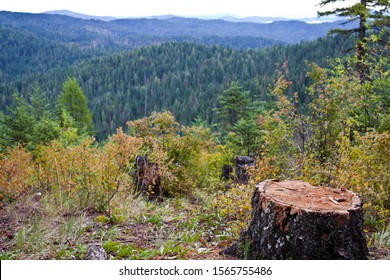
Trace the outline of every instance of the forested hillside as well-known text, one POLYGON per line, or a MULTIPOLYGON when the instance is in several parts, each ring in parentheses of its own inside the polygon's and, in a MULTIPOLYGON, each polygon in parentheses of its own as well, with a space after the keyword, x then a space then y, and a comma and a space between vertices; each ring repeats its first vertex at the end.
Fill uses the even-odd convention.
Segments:
MULTIPOLYGON (((0 57, 2 63, 0 65, 0 83, 4 83, 11 82, 27 74, 33 73, 37 75, 43 74, 53 68, 61 69, 86 59, 103 55, 107 55, 122 51, 127 49, 128 45, 120 45, 117 49, 111 50, 104 50, 103 48, 83 47, 78 44, 68 44, 55 39, 49 39, 42 35, 36 34, 32 32, 16 28, 4 26, 0 25, 1 50, 0 57)), ((218 45, 236 49, 256 48, 256 49, 268 47, 283 43, 272 40, 253 37, 229 37, 209 36, 200 38, 180 37, 163 37, 155 36, 153 37, 132 37, 134 44, 131 48, 138 46, 154 45, 165 42, 172 42, 190 41, 202 45, 218 45)))
POLYGON ((32 73, 35 75, 42 75, 46 73, 51 69, 58 69, 65 68, 77 62, 99 55, 101 51, 89 49, 82 49, 77 46, 68 46, 58 42, 45 39, 31 33, 12 28, 8 28, 0 25, 0 84, 5 84, 16 80, 32 73))
POLYGON ((264 24, 240 22, 236 23, 219 20, 203 20, 188 18, 172 17, 164 19, 119 19, 107 22, 96 20, 86 20, 59 15, 18 13, 2 12, 0 15, 0 22, 2 26, 12 27, 31 32, 47 39, 70 43, 75 43, 82 46, 96 46, 110 48, 126 47, 130 48, 144 45, 151 41, 156 42, 162 42, 175 39, 180 40, 200 40, 207 37, 234 37, 261 38, 269 42, 276 41, 282 42, 297 43, 304 40, 310 40, 325 36, 331 28, 346 28, 351 25, 342 26, 340 21, 317 24, 309 24, 298 21, 283 21, 264 24))
MULTIPOLYGON (((11 84, 3 85, 2 108, 11 102, 11 95, 15 90, 25 95, 30 91, 32 85, 35 81, 53 105, 63 83, 68 77, 76 77, 88 98, 99 140, 114 132, 118 126, 124 127, 126 121, 146 116, 153 111, 170 110, 181 123, 189 124, 198 116, 209 124, 216 123, 214 111, 217 98, 232 81, 238 80, 245 89, 249 90, 251 99, 266 102, 270 100, 268 87, 273 82, 275 71, 287 60, 289 65, 289 77, 297 82, 292 90, 301 90, 309 83, 305 73, 309 70, 306 60, 325 66, 328 58, 340 56, 347 45, 340 37, 323 39, 285 47, 279 46, 267 49, 247 50, 237 50, 215 46, 206 46, 188 43, 169 43, 137 49, 133 51, 100 56, 89 60, 80 61, 75 66, 49 70, 44 75, 36 71, 11 84)), ((56 55, 46 57, 48 61, 56 61, 56 55)), ((35 65, 28 63, 24 67, 30 67, 35 65)), ((303 103, 306 97, 302 96, 303 103)))

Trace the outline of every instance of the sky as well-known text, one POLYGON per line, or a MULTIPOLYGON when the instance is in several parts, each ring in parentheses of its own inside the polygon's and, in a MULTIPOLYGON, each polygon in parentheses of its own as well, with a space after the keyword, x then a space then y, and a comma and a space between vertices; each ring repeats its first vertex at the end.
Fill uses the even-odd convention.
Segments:
MULTIPOLYGON (((171 14, 181 16, 229 15, 241 17, 254 16, 286 17, 291 18, 316 17, 319 9, 318 4, 321 0, 0 0, 0 10, 19 12, 24 12, 39 13, 54 10, 68 10, 89 15, 102 16, 127 17, 137 17, 163 15, 171 14)), ((353 0, 347 0, 348 3, 353 0)))

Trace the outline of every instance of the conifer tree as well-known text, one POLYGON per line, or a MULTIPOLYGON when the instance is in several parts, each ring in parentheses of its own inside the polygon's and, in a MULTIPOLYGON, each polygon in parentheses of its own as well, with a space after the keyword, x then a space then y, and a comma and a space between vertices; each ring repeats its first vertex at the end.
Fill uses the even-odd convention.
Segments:
POLYGON ((75 126, 80 133, 86 132, 87 133, 92 133, 93 127, 92 122, 92 118, 91 113, 87 105, 87 98, 75 78, 69 78, 64 84, 61 92, 58 98, 59 111, 65 110, 75 121, 75 126))
MULTIPOLYGON (((390 8, 390 4, 389 0, 360 0, 350 6, 336 8, 332 10, 318 12, 318 16, 336 15, 346 19, 345 23, 358 22, 358 26, 351 29, 333 29, 330 33, 337 33, 349 36, 353 34, 357 34, 357 40, 355 45, 357 62, 356 65, 360 81, 364 81, 368 74, 369 70, 365 65, 364 61, 367 53, 366 49, 366 45, 368 41, 368 32, 375 32, 381 35, 373 41, 388 45, 390 18, 389 14, 390 8)), ((345 0, 322 0, 318 5, 322 7, 341 2, 345 2, 345 0)))
POLYGON ((32 151, 37 145, 50 142, 51 141, 59 136, 60 130, 58 123, 54 118, 44 94, 40 92, 40 88, 36 85, 34 85, 32 93, 26 98, 14 93, 13 102, 7 109, 7 114, 0 114, 0 151, 8 146, 21 145, 32 151))
POLYGON ((229 88, 223 92, 225 93, 218 97, 219 108, 216 109, 217 114, 220 119, 223 126, 226 130, 230 130, 241 118, 247 117, 249 113, 248 109, 250 104, 249 93, 248 91, 244 91, 238 82, 232 82, 229 88))

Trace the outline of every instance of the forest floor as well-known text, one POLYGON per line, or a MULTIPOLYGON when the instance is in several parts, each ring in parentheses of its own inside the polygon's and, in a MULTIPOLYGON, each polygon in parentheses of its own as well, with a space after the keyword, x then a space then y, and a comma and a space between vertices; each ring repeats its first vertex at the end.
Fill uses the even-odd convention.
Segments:
MULTIPOLYGON (((106 213, 101 213, 91 208, 75 211, 68 211, 64 208, 54 209, 49 198, 43 197, 39 199, 31 197, 22 202, 18 202, 0 208, 0 259, 84 259, 88 244, 95 243, 102 244, 111 259, 179 259, 212 260, 235 259, 230 256, 219 254, 222 250, 228 247, 238 236, 240 230, 228 217, 222 218, 218 212, 206 202, 201 199, 192 200, 186 199, 167 199, 161 204, 150 203, 140 199, 128 199, 126 204, 122 204, 111 211, 111 220, 106 213)), ((367 237, 370 254, 369 259, 390 259, 389 231, 377 232, 368 226, 365 230, 367 237)))

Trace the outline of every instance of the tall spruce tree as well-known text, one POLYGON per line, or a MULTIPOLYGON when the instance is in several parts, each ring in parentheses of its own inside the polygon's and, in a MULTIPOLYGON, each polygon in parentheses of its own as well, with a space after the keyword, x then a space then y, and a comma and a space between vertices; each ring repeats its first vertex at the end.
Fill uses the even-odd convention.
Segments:
POLYGON ((225 90, 223 95, 219 96, 218 99, 219 107, 216 109, 217 115, 221 121, 222 126, 226 130, 231 130, 234 125, 241 119, 249 115, 249 108, 250 104, 249 93, 248 91, 244 91, 238 82, 232 82, 229 88, 225 90))
POLYGON ((64 84, 61 92, 58 98, 59 111, 65 110, 75 121, 75 127, 79 130, 79 134, 86 133, 91 134, 93 130, 92 120, 92 116, 87 103, 87 98, 75 78, 69 78, 64 84))
POLYGON ((225 93, 218 98, 219 107, 215 109, 220 121, 221 127, 225 142, 233 146, 236 153, 239 154, 245 154, 249 156, 255 156, 260 142, 260 132, 256 120, 256 111, 249 97, 249 91, 244 91, 238 82, 232 82, 229 88, 223 92, 225 93))

